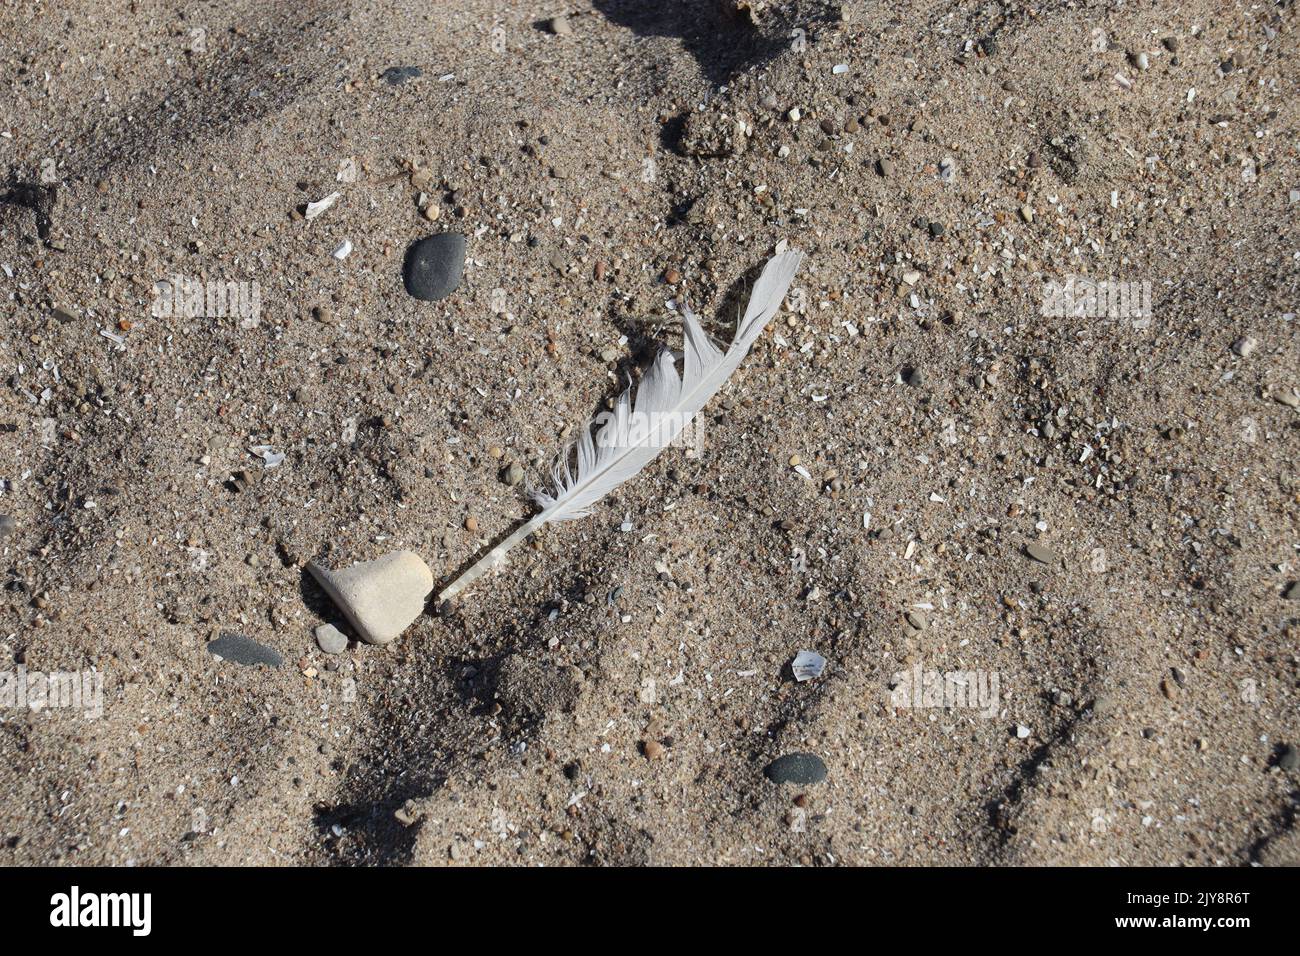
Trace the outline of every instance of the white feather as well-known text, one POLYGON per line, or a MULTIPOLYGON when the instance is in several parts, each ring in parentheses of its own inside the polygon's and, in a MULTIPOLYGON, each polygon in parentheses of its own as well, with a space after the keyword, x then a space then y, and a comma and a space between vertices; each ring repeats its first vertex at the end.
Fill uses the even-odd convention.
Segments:
POLYGON ((631 386, 618 397, 613 410, 582 429, 579 440, 558 455, 552 468, 553 490, 531 492, 541 511, 510 535, 439 594, 439 602, 452 597, 491 568, 499 564, 509 549, 546 523, 581 518, 609 492, 641 471, 669 445, 730 377, 779 308, 803 258, 802 253, 792 249, 769 260, 755 285, 730 347, 723 352, 710 342, 697 317, 687 308, 683 309, 684 334, 682 372, 679 376, 672 351, 662 348, 637 387, 634 402, 631 386))

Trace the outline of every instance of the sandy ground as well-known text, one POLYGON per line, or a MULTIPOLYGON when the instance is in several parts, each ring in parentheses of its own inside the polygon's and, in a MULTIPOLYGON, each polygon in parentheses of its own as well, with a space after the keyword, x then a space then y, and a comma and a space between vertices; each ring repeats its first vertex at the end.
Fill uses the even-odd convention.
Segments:
POLYGON ((1296 757, 1300 553, 1297 92, 1295 7, 1288 3, 768 3, 578 1, 567 6, 515 3, 18 2, 0 7, 0 352, 1 676, 66 671, 102 678, 102 712, 0 705, 0 862, 92 864, 1240 864, 1300 862, 1296 757), (755 270, 782 239, 809 254, 787 306, 704 416, 702 456, 672 450, 582 520, 550 529, 451 606, 434 608, 393 645, 322 654, 312 629, 340 617, 303 569, 313 557, 339 566, 405 547, 422 554, 442 584, 530 512, 521 488, 500 480, 512 463, 540 484, 551 454, 663 343, 681 342, 670 301, 688 299, 724 339, 755 270), (417 302, 401 288, 402 254, 416 238, 450 228, 470 238, 464 282, 443 302, 417 302), (153 315, 156 284, 178 276, 257 285, 256 316, 153 315), (1043 316, 1044 287, 1075 276, 1148 284, 1149 313, 1043 316), (915 672, 998 687, 987 708, 898 693, 915 672), (205 649, 221 632, 241 633, 281 653, 283 666, 240 666, 205 649), (828 777, 810 786, 771 783, 763 768, 794 751, 819 755, 828 777), (802 648, 828 659, 821 677, 798 683, 789 665, 802 648), (300 209, 336 190, 340 200, 309 222, 300 209), (274 469, 247 450, 263 444, 286 456, 274 469), (390 83, 383 71, 406 65, 421 75, 390 83))

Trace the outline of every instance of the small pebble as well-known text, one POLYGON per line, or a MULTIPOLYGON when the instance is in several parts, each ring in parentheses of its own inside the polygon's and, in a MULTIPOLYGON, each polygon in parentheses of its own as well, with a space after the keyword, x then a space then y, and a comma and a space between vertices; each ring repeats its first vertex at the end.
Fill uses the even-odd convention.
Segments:
POLYGON ((327 623, 317 627, 314 632, 318 646, 326 654, 338 654, 347 649, 349 639, 333 624, 327 623))
POLYGON ((7 538, 13 534, 17 528, 17 523, 13 517, 8 515, 0 515, 0 540, 7 538))
POLYGON ((1277 760, 1277 765, 1282 769, 1286 771, 1292 771, 1300 767, 1300 753, 1295 746, 1288 744, 1283 746, 1277 760))
POLYGON ((417 66, 396 66, 385 69, 381 75, 382 79, 390 85, 397 86, 422 75, 422 69, 417 66))
POLYGON ((272 667, 280 667, 283 663, 283 658, 277 651, 259 642, 240 634, 232 632, 222 632, 217 639, 208 643, 207 650, 214 655, 228 661, 248 666, 260 664, 265 664, 272 667))
POLYGON ((662 757, 665 753, 665 749, 663 745, 657 741, 652 739, 647 739, 642 742, 642 751, 647 760, 656 760, 662 757))
POLYGON ((1233 352, 1237 355, 1243 358, 1247 358, 1254 353, 1258 345, 1257 340, 1250 337, 1242 337, 1233 342, 1231 347, 1233 352))
POLYGON ((1037 562, 1050 565, 1056 562, 1056 555, 1051 549, 1037 542, 1030 542, 1025 545, 1025 554, 1032 559, 1037 562))
POLYGON ((548 23, 548 27, 551 32, 556 35, 572 35, 573 29, 566 16, 561 15, 552 18, 548 23))
POLYGON ((457 289, 462 279, 466 250, 466 239, 461 233, 447 232, 429 236, 413 244, 407 253, 403 276, 406 290, 413 297, 426 301, 436 301, 446 297, 457 289))
POLYGON ((261 477, 261 470, 247 469, 241 469, 233 474, 231 478, 231 483, 237 491, 243 492, 257 484, 261 477))
POLYGON ((827 775, 827 769, 820 757, 810 753, 792 753, 781 756, 768 765, 764 771, 765 776, 775 784, 790 783, 801 785, 812 785, 824 781, 827 775))
POLYGON ((418 808, 414 800, 407 800, 403 805, 394 812, 394 816, 402 826, 409 827, 413 825, 423 818, 423 814, 419 812, 418 808))

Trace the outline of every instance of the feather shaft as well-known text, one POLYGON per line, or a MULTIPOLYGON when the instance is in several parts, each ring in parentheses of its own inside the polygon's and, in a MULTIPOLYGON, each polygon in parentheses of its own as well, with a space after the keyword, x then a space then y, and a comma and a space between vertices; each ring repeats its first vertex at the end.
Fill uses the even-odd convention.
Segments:
POLYGON ((501 541, 439 594, 439 603, 453 597, 484 574, 502 563, 507 552, 538 529, 548 521, 546 513, 542 512, 523 524, 512 533, 501 541))

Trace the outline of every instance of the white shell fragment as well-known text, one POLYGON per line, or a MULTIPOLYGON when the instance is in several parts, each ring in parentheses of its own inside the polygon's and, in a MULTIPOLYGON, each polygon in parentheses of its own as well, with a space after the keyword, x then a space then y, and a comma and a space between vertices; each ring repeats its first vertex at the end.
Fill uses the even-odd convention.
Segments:
POLYGON ((304 217, 307 220, 311 220, 319 216, 327 210, 341 197, 341 193, 336 191, 330 194, 319 201, 308 203, 305 210, 304 217))
POLYGON ((801 682, 815 679, 821 675, 826 665, 826 659, 815 652, 810 650, 800 650, 794 659, 791 666, 796 681, 801 682))
POLYGON ((350 240, 345 239, 336 249, 332 254, 335 259, 341 261, 347 257, 351 253, 353 246, 350 240))

